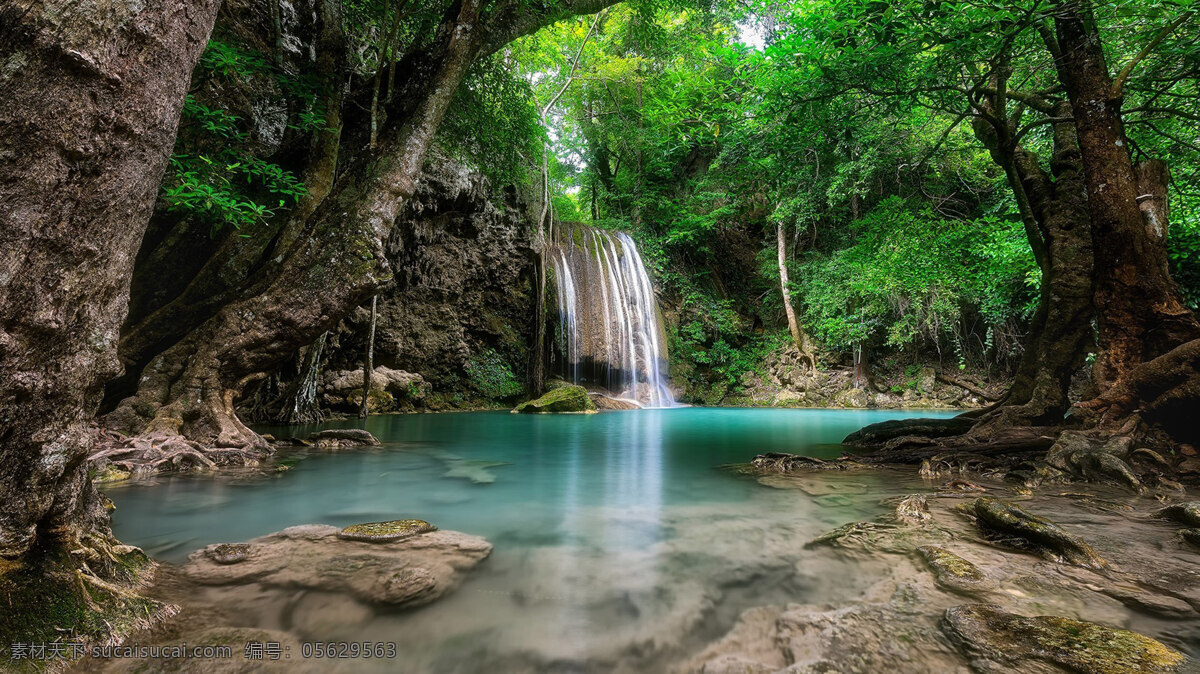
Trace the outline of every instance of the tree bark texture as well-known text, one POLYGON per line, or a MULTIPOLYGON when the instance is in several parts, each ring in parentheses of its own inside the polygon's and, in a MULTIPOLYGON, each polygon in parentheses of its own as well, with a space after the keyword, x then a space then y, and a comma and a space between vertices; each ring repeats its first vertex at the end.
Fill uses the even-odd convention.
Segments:
POLYGON ((1101 385, 1111 385, 1138 365, 1154 359, 1184 343, 1200 337, 1200 325, 1185 305, 1169 273, 1165 242, 1165 167, 1148 165, 1139 173, 1151 191, 1142 192, 1132 160, 1121 114, 1122 96, 1114 88, 1089 1, 1069 0, 1058 4, 1054 25, 1063 56, 1058 69, 1072 108, 1084 166, 1096 261, 1099 352, 1094 376, 1101 385))
POLYGON ((217 13, 217 0, 84 3, 56 0, 21 3, 0 1, 0 61, 10 65, 0 70, 0 252, 0 421, 0 556, 20 556, 36 544, 76 546, 83 538, 107 536, 107 519, 83 467, 90 444, 88 426, 106 381, 121 372, 116 350, 118 330, 127 307, 131 271, 168 160, 191 72, 207 40, 217 13))

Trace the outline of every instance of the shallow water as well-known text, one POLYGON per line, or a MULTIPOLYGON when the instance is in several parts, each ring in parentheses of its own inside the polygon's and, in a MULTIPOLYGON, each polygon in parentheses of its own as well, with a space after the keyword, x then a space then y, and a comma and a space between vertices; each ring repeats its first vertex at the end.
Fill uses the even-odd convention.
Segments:
MULTIPOLYGON (((118 506, 113 525, 118 537, 166 561, 182 562, 193 549, 215 542, 244 540, 305 522, 341 525, 402 517, 423 518, 441 527, 481 535, 504 549, 547 545, 623 547, 645 545, 668 537, 654 516, 669 508, 728 503, 729 512, 754 512, 774 495, 751 480, 717 468, 722 465, 750 461, 756 454, 781 450, 831 458, 844 450, 834 443, 866 424, 915 415, 891 411, 864 411, 686 408, 579 415, 518 415, 501 412, 372 416, 364 426, 384 443, 381 449, 309 453, 278 479, 237 483, 198 476, 166 477, 109 491, 118 506), (600 510, 633 514, 650 524, 634 528, 601 525, 599 530, 585 530, 588 517, 600 510)), ((304 435, 319 428, 363 427, 358 421, 319 426, 259 429, 282 435, 304 435)), ((954 413, 921 411, 922 416, 950 416, 954 413)))
MULTIPOLYGON (((425 519, 441 527, 484 536, 496 546, 492 557, 468 576, 462 588, 429 606, 342 624, 331 614, 319 634, 299 632, 302 639, 398 642, 406 672, 583 671, 667 671, 725 633, 743 610, 758 605, 798 603, 834 606, 859 597, 895 569, 896 560, 803 549, 804 542, 842 523, 875 517, 889 509, 884 499, 923 488, 911 472, 826 473, 769 488, 753 478, 719 468, 773 450, 832 457, 843 451, 835 442, 865 424, 910 416, 949 416, 951 412, 911 412, 687 408, 580 415, 527 416, 504 413, 435 414, 375 417, 365 424, 385 445, 374 449, 308 453, 289 470, 271 478, 237 481, 177 476, 110 489, 116 535, 166 561, 183 561, 190 552, 212 542, 244 540, 303 523, 347 524, 410 517, 425 519)), ((1046 604, 1068 613, 1105 617, 1112 622, 1157 633, 1158 625, 1138 623, 1114 600, 1066 597, 1046 604)), ((266 608, 244 611, 244 624, 297 631, 266 608)), ((362 662, 353 671, 395 665, 362 662)), ((277 431, 301 436, 312 428, 277 431)))

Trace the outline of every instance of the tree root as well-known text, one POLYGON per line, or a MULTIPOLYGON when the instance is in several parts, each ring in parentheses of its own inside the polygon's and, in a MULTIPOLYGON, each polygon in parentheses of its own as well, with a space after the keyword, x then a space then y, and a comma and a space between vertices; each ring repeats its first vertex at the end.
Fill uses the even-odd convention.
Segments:
POLYGON ((254 445, 230 448, 209 448, 179 435, 160 432, 142 436, 127 436, 110 430, 97 430, 98 440, 94 445, 96 449, 88 456, 88 461, 93 467, 102 468, 109 466, 135 474, 143 474, 175 470, 216 470, 223 466, 249 466, 256 465, 269 454, 254 445))

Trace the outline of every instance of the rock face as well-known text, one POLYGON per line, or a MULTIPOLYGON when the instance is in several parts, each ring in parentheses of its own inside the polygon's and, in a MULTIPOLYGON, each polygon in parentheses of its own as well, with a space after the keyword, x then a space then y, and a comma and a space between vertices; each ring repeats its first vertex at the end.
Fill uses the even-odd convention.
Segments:
MULTIPOLYGON (((874 389, 864 381, 855 381, 852 368, 821 369, 814 374, 793 346, 789 346, 769 353, 757 367, 743 375, 734 390, 718 383, 706 388, 685 379, 689 364, 680 364, 677 378, 674 361, 672 367, 673 382, 681 392, 678 398, 684 402, 712 405, 719 404, 748 406, 836 408, 973 408, 984 404, 986 400, 963 388, 938 379, 937 371, 929 365, 915 370, 879 367, 874 369, 874 389)), ((980 384, 977 388, 996 389, 996 384, 980 384)), ((977 373, 976 380, 984 379, 983 373, 977 373)))
MULTIPOLYGON (((394 286, 379 296, 374 361, 385 369, 419 375, 426 394, 416 397, 398 396, 396 385, 389 384, 396 411, 477 406, 481 402, 503 401, 510 405, 521 396, 531 340, 533 307, 532 288, 535 228, 524 204, 512 190, 502 192, 489 184, 481 173, 452 160, 435 156, 429 160, 421 185, 396 222, 386 251, 397 278, 394 286)), ((341 323, 329 363, 324 393, 336 396, 344 381, 333 372, 360 370, 371 314, 362 307, 341 323)), ((402 393, 408 384, 398 383, 402 393)))
POLYGON ((519 413, 555 413, 578 412, 595 412, 596 408, 586 390, 582 386, 572 385, 564 385, 546 393, 540 398, 522 403, 512 411, 519 413))
POLYGON ((240 544, 232 551, 230 544, 211 545, 192 554, 181 570, 186 578, 201 585, 222 586, 240 585, 254 586, 259 590, 301 589, 349 595, 366 605, 413 606, 433 601, 458 585, 464 572, 474 567, 491 553, 492 547, 485 539, 451 531, 425 531, 394 542, 346 540, 335 526, 305 525, 291 528, 240 544))
POLYGON ((1184 661, 1184 656, 1156 640, 1139 634, 1094 623, 1053 616, 1025 617, 1005 612, 996 605, 976 604, 948 608, 942 626, 949 636, 979 658, 971 663, 977 671, 993 672, 1020 671, 1058 671, 1038 666, 1052 663, 1072 671, 1090 674, 1122 674, 1174 672, 1184 661))

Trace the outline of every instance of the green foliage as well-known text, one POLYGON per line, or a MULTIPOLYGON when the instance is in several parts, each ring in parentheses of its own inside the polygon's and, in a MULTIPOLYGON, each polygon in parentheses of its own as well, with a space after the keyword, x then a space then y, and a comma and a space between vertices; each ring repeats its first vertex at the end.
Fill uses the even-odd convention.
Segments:
POLYGON ((522 394, 524 389, 508 362, 496 350, 488 348, 473 355, 466 366, 468 383, 489 400, 505 400, 522 394))
POLYGON ((475 64, 457 93, 438 135, 446 147, 482 170, 496 185, 529 184, 532 179, 530 158, 540 157, 543 132, 536 107, 533 103, 529 84, 514 72, 513 64, 501 55, 496 55, 475 64))
POLYGON ((936 344, 962 338, 964 315, 970 311, 978 312, 992 329, 1001 329, 1011 321, 1027 319, 1034 307, 1039 274, 1019 223, 986 217, 969 222, 939 218, 928 209, 914 210, 892 197, 853 225, 853 243, 829 254, 811 253, 797 265, 792 292, 803 299, 803 321, 813 335, 830 347, 848 349, 858 343, 881 343, 894 348, 922 342, 936 344))
MULTIPOLYGON (((183 106, 180 131, 168 170, 160 189, 160 197, 169 210, 207 222, 213 235, 228 226, 238 230, 264 221, 273 216, 276 210, 293 204, 307 192, 299 178, 279 165, 256 155, 253 151, 247 121, 227 110, 207 105, 190 93, 183 106)), ((193 79, 199 86, 214 81, 230 83, 265 77, 274 78, 286 93, 306 103, 291 128, 303 132, 320 131, 324 126, 324 119, 316 107, 315 91, 308 80, 277 72, 261 55, 215 38, 207 46, 193 79)))

